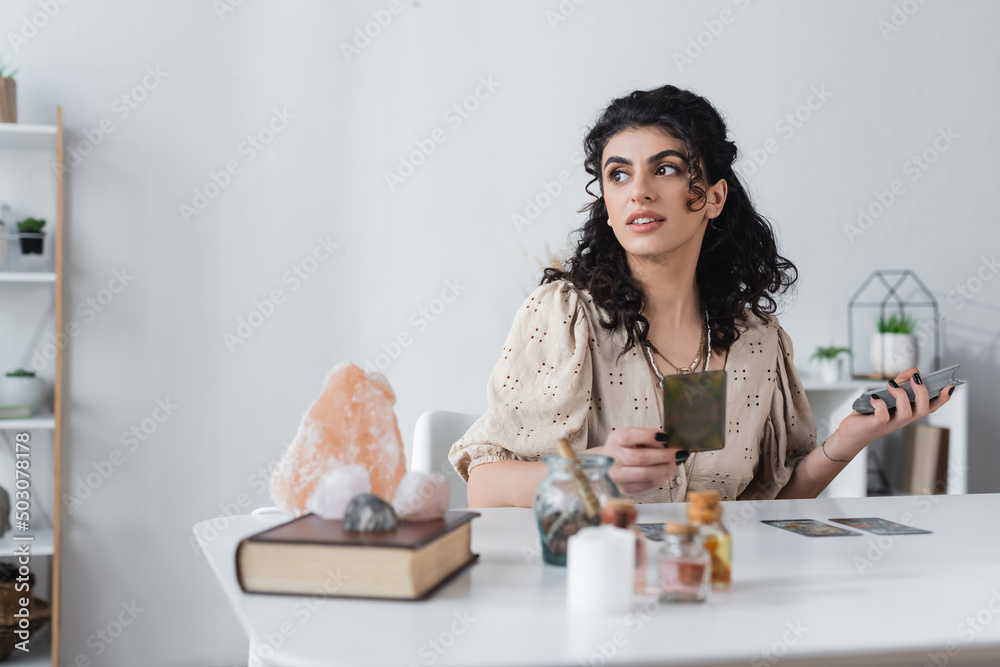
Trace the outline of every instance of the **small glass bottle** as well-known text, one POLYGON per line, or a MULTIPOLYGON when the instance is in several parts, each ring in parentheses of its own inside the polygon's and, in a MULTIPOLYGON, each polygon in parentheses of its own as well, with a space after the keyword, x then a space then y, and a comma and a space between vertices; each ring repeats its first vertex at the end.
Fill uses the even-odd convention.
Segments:
POLYGON ((724 591, 729 590, 731 583, 732 557, 732 546, 731 535, 722 522, 721 496, 715 489, 699 492, 692 492, 688 494, 689 503, 687 511, 689 521, 699 526, 705 549, 711 557, 711 583, 713 591, 724 591))
POLYGON ((702 602, 707 599, 710 588, 710 557, 703 547, 699 526, 680 523, 667 523, 665 540, 658 557, 659 588, 659 600, 667 602, 702 602))
POLYGON ((609 524, 620 528, 632 530, 636 535, 635 570, 635 593, 643 595, 646 591, 646 551, 645 538, 637 526, 638 511, 633 500, 618 498, 608 498, 601 510, 601 524, 609 524))

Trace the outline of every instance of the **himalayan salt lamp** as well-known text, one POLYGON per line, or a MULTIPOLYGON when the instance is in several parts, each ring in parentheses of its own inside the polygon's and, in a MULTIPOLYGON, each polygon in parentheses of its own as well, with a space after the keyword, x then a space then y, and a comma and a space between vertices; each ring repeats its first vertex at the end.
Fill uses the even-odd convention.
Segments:
POLYGON ((351 500, 346 509, 344 516, 344 529, 349 531, 378 532, 390 531, 397 527, 397 517, 391 505, 378 496, 369 493, 365 493, 357 496, 351 500))
POLYGON ((393 507, 400 520, 408 521, 425 521, 443 518, 449 506, 450 495, 448 482, 443 474, 436 472, 429 475, 419 472, 412 471, 407 473, 400 482, 393 500, 393 507))
POLYGON ((306 501, 313 493, 320 478, 331 469, 354 464, 361 464, 369 471, 371 492, 384 498, 393 498, 399 481, 405 473, 405 458, 401 436, 393 409, 395 395, 384 375, 377 372, 367 373, 358 366, 345 361, 335 366, 326 377, 321 394, 302 418, 296 436, 276 467, 270 479, 270 494, 276 505, 285 512, 298 516, 306 512, 306 501))
POLYGON ((357 495, 370 492, 370 476, 366 468, 358 463, 333 469, 324 474, 317 483, 314 492, 306 501, 306 510, 326 519, 343 519, 347 505, 357 495))

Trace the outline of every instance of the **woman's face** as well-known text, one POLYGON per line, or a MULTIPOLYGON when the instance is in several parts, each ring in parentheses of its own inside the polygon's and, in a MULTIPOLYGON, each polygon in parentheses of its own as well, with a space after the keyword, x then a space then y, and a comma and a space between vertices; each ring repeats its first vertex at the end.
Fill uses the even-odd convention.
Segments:
POLYGON ((655 127, 623 130, 608 141, 601 157, 603 195, 608 212, 610 224, 618 240, 629 254, 641 257, 668 256, 678 252, 691 251, 697 258, 708 220, 719 216, 725 199, 726 185, 724 179, 710 187, 702 183, 707 199, 705 206, 695 211, 688 210, 687 203, 695 197, 689 190, 690 174, 684 142, 655 127))

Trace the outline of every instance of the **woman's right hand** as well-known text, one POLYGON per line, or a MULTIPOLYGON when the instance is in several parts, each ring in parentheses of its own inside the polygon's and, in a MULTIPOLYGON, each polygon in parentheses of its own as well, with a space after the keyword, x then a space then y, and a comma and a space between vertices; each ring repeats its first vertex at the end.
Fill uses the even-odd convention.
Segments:
POLYGON ((623 494, 631 495, 654 488, 660 487, 676 473, 677 465, 687 459, 689 454, 686 450, 668 447, 667 434, 655 428, 628 427, 614 430, 609 434, 605 445, 587 449, 586 454, 601 454, 611 457, 614 461, 609 472, 609 476, 623 494))

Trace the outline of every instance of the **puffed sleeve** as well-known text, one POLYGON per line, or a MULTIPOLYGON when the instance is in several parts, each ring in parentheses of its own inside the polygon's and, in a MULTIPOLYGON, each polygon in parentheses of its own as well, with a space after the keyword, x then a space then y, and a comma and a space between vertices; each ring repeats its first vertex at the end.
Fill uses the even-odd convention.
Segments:
POLYGON ((579 452, 586 448, 588 414, 591 398, 592 371, 589 345, 590 327, 577 291, 567 281, 557 281, 538 286, 520 306, 507 337, 500 357, 490 376, 487 389, 488 409, 451 448, 448 459, 466 482, 470 469, 480 464, 504 460, 538 460, 541 455, 554 451, 554 443, 559 438, 568 438, 572 447, 579 452))
POLYGON ((817 446, 817 431, 806 393, 793 362, 793 346, 790 338, 779 324, 777 330, 778 341, 775 365, 776 385, 773 390, 770 411, 763 430, 760 445, 760 462, 753 479, 738 499, 742 500, 773 499, 788 482, 798 462, 817 446))

